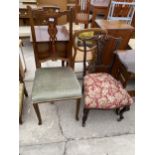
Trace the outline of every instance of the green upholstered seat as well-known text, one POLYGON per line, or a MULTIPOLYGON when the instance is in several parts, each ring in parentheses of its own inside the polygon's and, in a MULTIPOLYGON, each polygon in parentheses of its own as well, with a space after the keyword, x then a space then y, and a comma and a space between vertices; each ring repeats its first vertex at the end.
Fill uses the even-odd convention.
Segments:
POLYGON ((22 107, 24 95, 24 87, 23 83, 19 83, 19 117, 21 115, 22 107))
POLYGON ((32 92, 32 99, 33 103, 37 103, 49 101, 65 99, 72 98, 77 98, 82 96, 81 87, 78 81, 76 76, 70 67, 57 67, 55 68, 43 68, 37 69, 35 73, 35 77, 32 92))

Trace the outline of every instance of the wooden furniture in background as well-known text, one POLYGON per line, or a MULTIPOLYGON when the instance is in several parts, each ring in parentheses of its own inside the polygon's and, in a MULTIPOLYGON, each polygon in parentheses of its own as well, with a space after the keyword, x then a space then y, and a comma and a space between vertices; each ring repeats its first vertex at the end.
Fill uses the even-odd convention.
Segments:
POLYGON ((42 4, 36 3, 38 4, 29 4, 19 3, 19 25, 22 26, 27 26, 31 25, 29 23, 29 16, 27 8, 27 6, 29 6, 34 9, 38 9, 36 8, 40 9, 38 8, 50 9, 58 11, 60 11, 60 8, 57 6, 56 5, 42 4))
POLYGON ((27 4, 37 4, 37 0, 19 0, 20 3, 27 4))
MULTIPOLYGON (((124 74, 124 83, 125 85, 123 86, 127 86, 128 82, 132 80, 135 80, 135 50, 118 50, 116 53, 116 58, 114 63, 114 67, 113 68, 112 73, 114 76, 118 74, 117 72, 117 68, 121 68, 123 70, 124 74)), ((135 96, 135 89, 131 90, 128 90, 128 92, 131 96, 135 96)))
POLYGON ((109 8, 110 4, 110 0, 92 0, 91 2, 92 12, 93 10, 92 23, 92 27, 96 26, 95 25, 95 21, 98 14, 100 13, 104 14, 104 19, 107 19, 109 8))
MULTIPOLYGON (((116 38, 109 35, 108 36, 106 32, 102 33, 94 33, 94 36, 91 37, 81 38, 82 42, 83 40, 84 50, 84 70, 86 70, 87 51, 93 50, 96 49, 95 52, 94 58, 89 64, 87 72, 84 71, 84 83, 83 81, 84 89, 84 106, 83 113, 82 126, 85 126, 86 121, 90 110, 107 110, 116 109, 117 113, 119 117, 118 121, 120 121, 124 118, 123 115, 124 112, 129 110, 130 106, 133 102, 132 98, 131 98, 127 92, 123 87, 125 84, 123 80, 123 73, 120 69, 116 77, 117 78, 112 77, 110 74, 112 70, 113 65, 115 58, 115 53, 114 53, 117 49, 119 45, 120 41, 120 38, 116 38)), ((76 35, 80 35, 80 31, 76 33, 78 34, 76 35)), ((83 29, 82 33, 86 31, 84 30, 83 29)), ((103 29, 99 31, 103 32, 103 29)), ((88 32, 90 30, 85 30, 88 32)), ((91 32, 93 30, 91 29, 90 29, 91 32)))
POLYGON ((88 24, 90 19, 89 16, 90 18, 89 12, 90 14, 90 0, 76 0, 75 7, 75 23, 77 24, 81 23, 85 24, 85 28, 88 28, 88 24))
POLYGON ((71 51, 72 49, 72 10, 68 11, 59 12, 55 12, 51 10, 38 9, 32 10, 29 6, 28 8, 30 16, 30 20, 32 35, 32 40, 35 58, 36 65, 36 69, 32 92, 32 98, 33 106, 35 110, 37 117, 38 117, 39 125, 42 124, 41 114, 40 113, 38 104, 42 103, 53 102, 58 100, 75 99, 76 101, 76 120, 78 120, 78 116, 80 105, 81 96, 82 96, 81 92, 81 88, 76 76, 71 67, 59 67, 41 68, 41 62, 48 60, 54 61, 59 59, 60 60, 67 61, 69 65, 71 65, 72 59, 71 51), (69 31, 63 26, 58 25, 58 18, 64 16, 68 16, 70 20, 69 31))
POLYGON ((115 37, 121 37, 122 39, 121 43, 119 47, 119 49, 124 50, 128 47, 128 43, 134 32, 134 27, 132 27, 132 26, 121 21, 113 21, 105 20, 97 19, 96 21, 95 19, 96 26, 102 29, 107 29, 109 35, 111 35, 115 37))
POLYGON ((109 8, 108 18, 106 19, 111 20, 117 20, 126 22, 126 23, 131 25, 135 11, 135 4, 134 0, 129 0, 125 1, 121 0, 112 0, 109 8))

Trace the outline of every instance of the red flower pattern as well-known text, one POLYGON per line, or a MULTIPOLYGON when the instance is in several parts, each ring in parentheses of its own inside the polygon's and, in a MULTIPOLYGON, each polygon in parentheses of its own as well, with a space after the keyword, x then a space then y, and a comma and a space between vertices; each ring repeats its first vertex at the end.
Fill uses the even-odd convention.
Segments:
POLYGON ((126 105, 131 105, 133 102, 133 100, 127 92, 123 87, 121 83, 115 79, 109 74, 105 73, 95 73, 93 74, 89 74, 84 77, 84 82, 85 108, 89 108, 108 109, 112 109, 122 107, 126 105))

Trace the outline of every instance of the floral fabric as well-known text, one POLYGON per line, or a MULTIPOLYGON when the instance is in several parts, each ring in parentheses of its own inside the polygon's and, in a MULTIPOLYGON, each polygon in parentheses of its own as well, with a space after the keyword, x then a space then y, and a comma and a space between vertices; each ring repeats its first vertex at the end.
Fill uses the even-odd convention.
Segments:
POLYGON ((96 73, 92 74, 89 74, 85 76, 84 81, 85 108, 89 108, 108 109, 112 109, 122 107, 126 105, 131 105, 133 102, 132 98, 131 98, 127 92, 122 86, 120 82, 115 79, 110 75, 106 73, 96 73))

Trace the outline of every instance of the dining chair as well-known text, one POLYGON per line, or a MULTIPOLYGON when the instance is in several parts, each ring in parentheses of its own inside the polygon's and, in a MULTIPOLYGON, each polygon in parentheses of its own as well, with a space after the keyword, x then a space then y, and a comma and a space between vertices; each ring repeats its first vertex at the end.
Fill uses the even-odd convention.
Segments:
POLYGON ((76 0, 75 5, 75 23, 78 24, 80 23, 85 24, 85 28, 88 28, 89 21, 91 20, 90 17, 90 0, 76 0))
POLYGON ((131 25, 134 15, 135 11, 135 1, 133 0, 112 0, 110 6, 108 16, 108 18, 106 19, 111 20, 118 20, 126 22, 126 23, 131 25))
POLYGON ((53 12, 52 10, 36 9, 34 10, 29 7, 28 8, 30 16, 30 20, 32 36, 32 42, 33 46, 36 65, 36 70, 35 75, 32 92, 32 98, 33 106, 37 115, 39 121, 38 125, 42 124, 41 113, 40 115, 39 104, 42 103, 52 102, 60 100, 65 100, 76 99, 76 120, 79 120, 78 115, 80 106, 80 102, 82 94, 81 91, 81 87, 77 78, 71 66, 73 61, 71 53, 72 47, 72 10, 68 11, 58 12, 53 12), (42 68, 41 63, 47 60, 55 61, 58 60, 63 60, 67 62, 68 66, 64 67, 54 67, 42 68), (59 25, 59 18, 64 17, 68 16, 69 22, 69 30, 67 30, 65 26, 59 25))
MULTIPOLYGON (((123 87, 124 85, 123 71, 120 68, 117 72, 117 74, 114 78, 112 75, 112 70, 115 58, 116 57, 115 52, 116 50, 119 46, 121 40, 120 38, 116 38, 107 34, 108 33, 101 33, 95 34, 94 32, 94 36, 90 38, 78 38, 83 41, 84 49, 84 63, 83 61, 84 69, 84 79, 83 83, 84 89, 84 105, 82 122, 82 126, 85 126, 89 111, 92 110, 108 110, 115 109, 117 114, 119 115, 119 117, 118 121, 120 121, 124 118, 123 115, 124 112, 129 110, 130 106, 133 102, 132 98, 130 96, 127 92, 123 87), (95 50, 94 57, 94 59, 90 62, 88 66, 86 64, 87 51, 89 51, 90 50, 95 50)), ((74 34, 78 36, 82 31, 77 34, 74 34)), ((90 31, 92 31, 91 28, 90 31)))

